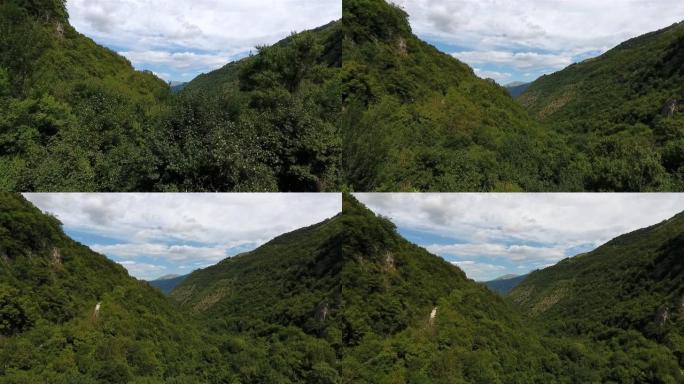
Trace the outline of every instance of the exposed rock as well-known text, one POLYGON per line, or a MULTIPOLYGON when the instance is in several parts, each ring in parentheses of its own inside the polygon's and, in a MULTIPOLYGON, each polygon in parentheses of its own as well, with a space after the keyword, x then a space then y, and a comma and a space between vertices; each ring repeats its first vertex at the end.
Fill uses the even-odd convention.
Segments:
POLYGON ((392 272, 396 270, 395 261, 392 253, 390 252, 385 253, 385 258, 383 267, 383 271, 388 272, 392 272))
POLYGON ((329 315, 329 308, 327 303, 325 302, 324 302, 320 304, 319 305, 316 311, 316 319, 320 321, 324 321, 326 320, 328 315, 329 315))
POLYGON ((95 307, 94 309, 93 316, 93 320, 95 321, 98 319, 101 307, 101 302, 98 302, 95 307))
POLYGON ((56 247, 53 247, 52 252, 52 264, 55 266, 61 266, 62 264, 62 259, 60 250, 56 247))
POLYGON ((684 295, 683 295, 680 300, 679 307, 679 311, 682 313, 684 313, 684 295))
POLYGON ((430 326, 434 325, 434 322, 436 318, 437 312, 438 307, 434 307, 431 312, 430 315, 429 324, 430 326))
POLYGON ((678 100, 673 98, 667 101, 663 107, 661 112, 664 117, 672 117, 678 110, 678 100))
POLYGON ((58 21, 55 24, 55 28, 57 35, 59 38, 63 38, 64 36, 64 27, 62 23, 58 21))
POLYGON ((397 48, 400 55, 404 56, 408 55, 408 51, 407 44, 406 40, 402 37, 400 37, 397 42, 397 48))
POLYGON ((666 324, 670 318, 669 309, 667 306, 661 306, 656 313, 655 320, 656 324, 660 326, 662 326, 666 324))

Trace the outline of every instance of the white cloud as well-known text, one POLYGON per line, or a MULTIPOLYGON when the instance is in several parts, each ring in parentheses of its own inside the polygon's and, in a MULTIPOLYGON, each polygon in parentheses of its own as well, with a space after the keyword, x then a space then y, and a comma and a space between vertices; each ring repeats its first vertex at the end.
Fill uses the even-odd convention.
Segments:
POLYGON ((335 215, 341 210, 340 194, 305 194, 256 193, 234 194, 175 194, 171 193, 149 194, 145 193, 131 194, 109 194, 103 193, 81 194, 40 193, 24 195, 42 210, 53 213, 69 228, 118 240, 135 243, 192 241, 214 244, 262 243, 278 235, 298 228, 316 223, 335 215))
POLYGON ((311 29, 341 18, 341 0, 199 0, 189 1, 157 0, 67 0, 71 23, 76 29, 100 43, 121 51, 137 66, 145 63, 140 56, 130 54, 138 52, 204 52, 197 55, 183 58, 171 57, 181 62, 191 60, 196 62, 187 67, 207 71, 215 67, 214 63, 205 67, 199 65, 207 61, 205 55, 228 58, 239 52, 247 52, 256 46, 273 44, 293 32, 311 29))
MULTIPOLYGON (((237 53, 199 54, 191 52, 142 51, 124 51, 119 53, 138 65, 143 64, 150 65, 164 65, 172 68, 178 71, 197 71, 218 69, 228 63, 233 55, 237 53)), ((159 73, 159 75, 171 76, 167 73, 159 73)))
POLYGON ((492 280, 500 276, 505 270, 503 266, 485 263, 481 263, 469 260, 461 261, 452 262, 452 264, 456 265, 465 272, 467 276, 477 281, 487 281, 492 280))
POLYGON ((453 261, 473 261, 506 267, 506 273, 526 271, 547 266, 569 256, 598 246, 619 235, 661 222, 684 210, 684 194, 678 194, 518 194, 420 193, 386 194, 356 193, 356 197, 373 211, 389 218, 401 229, 414 231, 417 241, 431 252, 453 261), (436 242, 435 235, 442 240, 436 242))
POLYGON ((559 261, 566 257, 564 247, 537 247, 517 244, 509 245, 493 243, 465 243, 463 244, 454 244, 444 245, 434 244, 426 246, 426 249, 431 252, 443 256, 450 256, 464 258, 490 257, 503 258, 515 262, 548 261, 559 261))
POLYGON ((504 73, 496 71, 492 71, 482 70, 478 68, 473 68, 476 75, 481 78, 486 79, 490 78, 495 80, 500 83, 505 81, 511 77, 511 73, 504 73))
POLYGON ((341 212, 341 194, 257 194, 174 194, 170 193, 154 194, 67 194, 51 193, 47 194, 25 194, 26 198, 44 211, 55 214, 63 223, 67 232, 77 233, 82 240, 94 250, 116 260, 127 260, 125 265, 134 276, 142 278, 156 277, 154 273, 164 269, 164 273, 186 273, 193 269, 211 265, 229 256, 229 252, 254 248, 281 234, 320 222, 341 212))
POLYGON ((559 70, 573 63, 572 57, 569 53, 551 54, 544 54, 532 52, 483 51, 464 51, 462 52, 453 53, 453 56, 466 63, 472 66, 484 64, 504 64, 522 71, 550 69, 559 70))
POLYGON ((162 266, 145 263, 141 263, 133 261, 124 261, 118 262, 130 272, 128 273, 141 279, 149 280, 154 278, 165 272, 166 267, 162 266))
POLYGON ((395 0, 409 13, 412 27, 419 34, 463 45, 488 49, 500 47, 529 47, 559 51, 570 51, 579 49, 583 51, 598 50, 613 46, 627 39, 668 26, 684 19, 684 2, 677 0, 628 0, 614 1, 576 0, 525 0, 511 1, 489 0, 395 0))
POLYGON ((481 242, 489 242, 493 240, 512 239, 549 243, 581 244, 592 243, 597 245, 618 235, 662 221, 684 210, 684 194, 612 194, 608 193, 594 194, 589 193, 575 194, 493 194, 461 193, 379 194, 357 193, 357 197, 375 211, 391 218, 399 225, 449 236, 455 236, 481 242))
POLYGON ((205 247, 185 245, 173 245, 154 243, 122 243, 120 244, 106 245, 94 244, 89 247, 95 251, 115 258, 126 258, 149 257, 155 259, 161 259, 168 262, 178 262, 183 263, 193 261, 201 260, 213 262, 217 262, 229 256, 227 250, 231 246, 223 246, 205 247))

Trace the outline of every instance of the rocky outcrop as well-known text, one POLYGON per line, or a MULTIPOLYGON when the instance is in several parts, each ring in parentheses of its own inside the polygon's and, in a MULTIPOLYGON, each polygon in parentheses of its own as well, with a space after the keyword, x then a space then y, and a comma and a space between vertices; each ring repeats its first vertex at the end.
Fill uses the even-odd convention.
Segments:
POLYGON ((678 308, 680 313, 684 313, 684 296, 683 294, 680 300, 678 308))
POLYGON ((63 38, 64 36, 64 26, 61 22, 57 21, 55 24, 55 31, 56 33, 59 38, 63 38))
POLYGON ((663 107, 661 113, 664 117, 672 117, 678 110, 678 100, 673 98, 668 100, 663 107))
POLYGON ((60 250, 56 247, 53 247, 51 255, 52 261, 53 266, 61 266, 62 264, 62 259, 60 250))
POLYGON ((330 311, 327 303, 324 302, 320 304, 319 305, 316 311, 316 319, 319 321, 324 321, 326 320, 328 316, 330 311))
POLYGON ((392 253, 388 251, 385 255, 383 267, 383 271, 386 272, 392 272, 396 270, 395 261, 395 260, 392 253))
POLYGON ((661 306, 656 313, 655 320, 655 321, 658 326, 662 326, 666 324, 669 320, 670 318, 669 308, 666 306, 661 306))
POLYGON ((403 56, 407 56, 408 54, 407 40, 402 37, 400 37, 397 41, 397 48, 399 55, 403 56))
POLYGON ((434 323, 436 318, 438 307, 434 307, 431 312, 430 314, 429 323, 430 326, 434 325, 434 323))

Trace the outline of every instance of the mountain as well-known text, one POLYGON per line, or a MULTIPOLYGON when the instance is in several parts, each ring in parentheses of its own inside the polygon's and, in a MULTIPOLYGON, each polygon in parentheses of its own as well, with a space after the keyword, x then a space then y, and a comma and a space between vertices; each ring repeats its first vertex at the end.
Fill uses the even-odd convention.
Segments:
POLYGON ((519 96, 527 90, 531 84, 531 83, 518 82, 514 82, 504 86, 504 87, 513 98, 517 98, 519 96))
POLYGON ((543 320, 552 334, 591 338, 606 351, 604 355, 618 361, 628 358, 635 367, 613 372, 615 382, 653 381, 664 382, 682 382, 684 377, 682 373, 684 344, 684 260, 682 252, 684 243, 684 213, 680 213, 667 221, 617 237, 593 251, 564 260, 551 267, 533 272, 509 294, 509 298, 533 317, 543 320))
POLYGON ((186 279, 187 275, 179 276, 181 275, 166 275, 154 280, 148 282, 150 285, 160 290, 166 295, 170 294, 171 291, 178 285, 186 279))
POLYGON ((135 71, 128 60, 77 32, 70 24, 64 0, 9 0, 0 3, 0 159, 0 190, 13 191, 306 191, 336 190, 340 182, 340 141, 336 121, 341 109, 339 94, 339 69, 341 61, 341 36, 338 22, 314 30, 296 34, 270 47, 260 47, 256 54, 213 73, 198 77, 179 93, 149 71, 135 71))
POLYGON ((198 76, 185 87, 172 104, 173 112, 169 114, 158 137, 163 168, 160 172, 160 188, 188 190, 291 191, 336 191, 340 182, 340 143, 337 123, 341 108, 339 92, 341 57, 341 22, 337 21, 313 30, 295 34, 269 47, 259 47, 257 53, 212 72, 198 76))
POLYGON ((4 165, 0 171, 0 190, 11 191, 49 190, 54 191, 128 190, 142 188, 141 182, 151 173, 150 149, 140 145, 147 140, 145 132, 150 129, 151 122, 159 113, 160 105, 169 95, 168 86, 151 73, 135 71, 128 60, 82 35, 69 25, 64 0, 10 0, 0 3, 0 125, 0 160, 4 165))
POLYGON ((446 191, 537 190, 572 189, 561 184, 574 182, 572 174, 562 171, 571 160, 561 141, 541 126, 496 83, 478 78, 470 67, 420 40, 412 33, 407 14, 401 9, 382 0, 349 0, 343 2, 344 39, 343 44, 343 81, 342 97, 345 113, 342 126, 345 179, 352 189, 363 191, 446 191))
MULTIPOLYGON (((227 259, 214 266, 194 272, 170 295, 183 307, 194 312, 197 319, 215 335, 237 332, 268 351, 269 363, 262 374, 294 382, 356 382, 361 383, 400 382, 532 382, 567 377, 560 357, 546 346, 536 334, 534 326, 523 319, 502 298, 467 278, 461 270, 446 261, 403 239, 389 220, 375 215, 350 195, 343 195, 343 213, 321 223, 280 236, 253 251, 227 259)), ((233 344, 221 350, 241 348, 233 344)))
POLYGON ((518 99, 530 112, 554 130, 568 135, 573 146, 570 150, 585 153, 593 170, 587 176, 585 182, 586 189, 597 190, 639 191, 646 190, 681 190, 683 185, 684 116, 681 106, 684 93, 684 22, 626 41, 602 55, 570 66, 562 71, 539 78, 518 99))
POLYGON ((484 283, 488 288, 502 295, 506 295, 514 288, 522 282, 528 275, 506 275, 498 278, 494 280, 485 282, 484 283))
POLYGON ((177 93, 181 91, 187 86, 188 82, 184 82, 172 81, 170 83, 169 81, 169 86, 172 93, 177 93))
POLYGON ((0 383, 37 382, 65 383, 84 382, 126 383, 131 382, 205 382, 212 370, 202 362, 201 356, 210 352, 201 341, 199 333, 165 297, 145 283, 130 277, 124 268, 67 237, 56 218, 44 214, 19 195, 1 194, 0 199, 0 325, 0 383))

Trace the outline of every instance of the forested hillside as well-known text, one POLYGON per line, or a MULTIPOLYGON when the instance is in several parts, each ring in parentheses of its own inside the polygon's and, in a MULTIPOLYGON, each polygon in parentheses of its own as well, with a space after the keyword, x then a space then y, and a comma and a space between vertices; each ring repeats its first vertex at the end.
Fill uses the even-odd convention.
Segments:
POLYGON ((341 40, 338 22, 316 30, 294 35, 272 47, 260 47, 256 54, 209 75, 201 76, 179 95, 172 95, 169 86, 152 74, 135 71, 126 59, 80 34, 70 26, 63 0, 7 0, 0 4, 0 159, 0 190, 97 191, 171 191, 175 190, 240 191, 315 191, 336 189, 338 185, 341 142, 335 122, 340 111, 338 75, 341 57, 341 40))
POLYGON ((532 273, 510 293, 510 298, 529 314, 545 323, 549 335, 583 338, 597 342, 595 359, 609 361, 608 378, 615 382, 645 382, 678 383, 684 380, 684 274, 684 214, 680 214, 657 225, 617 237, 593 251, 564 260, 554 266, 532 273), (622 367, 612 366, 624 363, 622 367))
POLYGON ((0 4, 0 112, 0 190, 125 190, 143 187, 142 181, 153 173, 150 162, 151 151, 143 144, 153 120, 159 118, 161 102, 168 97, 168 86, 152 74, 135 71, 126 59, 109 50, 99 46, 70 27, 63 0, 7 0, 0 4))
POLYGON ((65 236, 57 219, 44 214, 18 195, 2 194, 0 198, 0 383, 202 383, 212 378, 212 368, 206 364, 211 351, 201 340, 200 334, 164 296, 143 282, 130 278, 124 268, 65 236))
POLYGON ((345 0, 343 4, 344 39, 343 44, 343 106, 346 112, 343 123, 344 167, 347 183, 356 190, 430 190, 434 191, 547 190, 572 190, 583 187, 572 165, 572 155, 558 138, 546 130, 510 97, 505 89, 490 81, 479 79, 470 67, 418 39, 412 34, 407 15, 403 10, 382 0, 345 0))
POLYGON ((198 77, 187 85, 170 106, 171 110, 159 131, 158 155, 163 165, 160 180, 164 188, 178 188, 186 190, 243 190, 321 191, 338 189, 340 181, 340 169, 341 144, 336 122, 341 111, 339 98, 341 55, 341 39, 340 22, 334 22, 314 30, 294 35, 270 47, 261 47, 255 55, 227 65, 221 69, 198 77))
POLYGON ((538 78, 518 100, 547 126, 569 137, 570 151, 580 152, 590 160, 591 168, 586 171, 585 189, 594 190, 640 191, 645 190, 684 190, 684 115, 682 105, 684 101, 684 22, 625 42, 601 56, 571 66, 559 72, 538 78))

